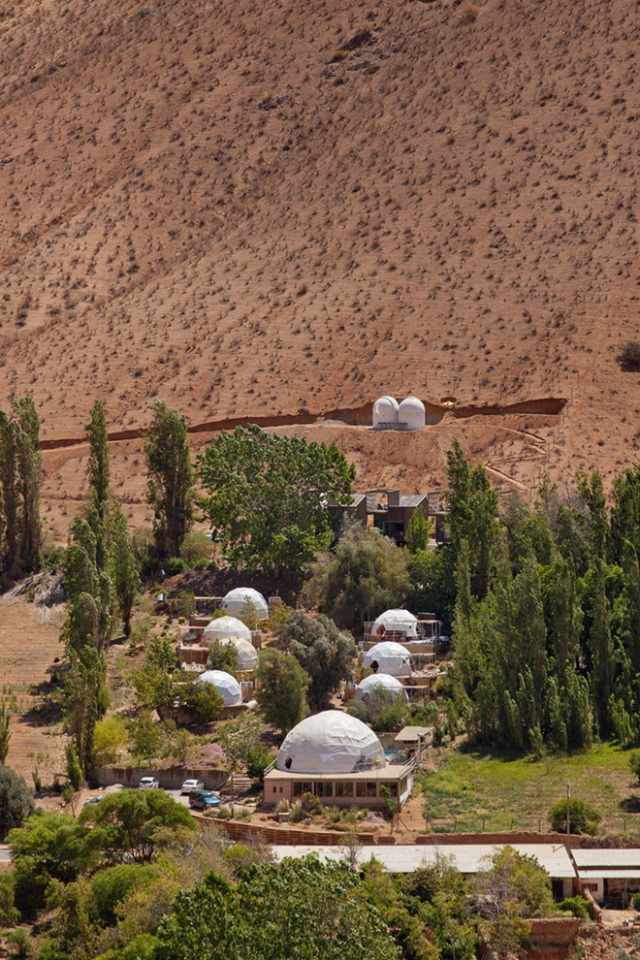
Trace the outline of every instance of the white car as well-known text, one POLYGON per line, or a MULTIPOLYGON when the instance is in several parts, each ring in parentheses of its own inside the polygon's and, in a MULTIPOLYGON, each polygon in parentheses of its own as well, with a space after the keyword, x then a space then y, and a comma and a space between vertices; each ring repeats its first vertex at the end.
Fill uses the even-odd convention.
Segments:
POLYGON ((181 794, 190 794, 199 791, 204 790, 204 783, 197 779, 193 778, 189 778, 184 781, 181 787, 181 794))
POLYGON ((157 778, 152 776, 145 776, 140 779, 138 786, 141 789, 159 789, 159 782, 157 778))

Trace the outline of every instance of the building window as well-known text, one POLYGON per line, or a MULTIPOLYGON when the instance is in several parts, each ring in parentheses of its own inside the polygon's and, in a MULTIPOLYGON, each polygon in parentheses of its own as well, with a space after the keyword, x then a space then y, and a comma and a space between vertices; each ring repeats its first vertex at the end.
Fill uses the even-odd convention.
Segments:
POLYGON ((294 797, 298 797, 305 793, 313 793, 313 784, 309 782, 294 781, 293 792, 294 797))
POLYGON ((354 788, 353 782, 347 782, 339 781, 335 783, 335 797, 353 797, 354 793, 353 786, 354 788))
POLYGON ((330 782, 325 782, 321 781, 315 783, 315 794, 319 797, 333 797, 333 784, 330 782))
POLYGON ((357 797, 373 798, 377 797, 376 782, 368 782, 358 781, 356 785, 356 793, 357 797))

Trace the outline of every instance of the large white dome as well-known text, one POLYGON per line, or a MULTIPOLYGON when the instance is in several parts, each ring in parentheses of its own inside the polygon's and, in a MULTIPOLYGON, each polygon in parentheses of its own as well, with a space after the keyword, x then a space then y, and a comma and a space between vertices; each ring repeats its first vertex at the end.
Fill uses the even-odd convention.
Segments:
POLYGON ((371 632, 375 636, 391 631, 403 633, 407 638, 417 638, 417 618, 410 611, 403 609, 390 609, 379 615, 374 622, 371 632), (384 630, 380 629, 384 626, 384 630))
POLYGON ((382 673, 376 673, 366 677, 356 686, 355 697, 356 700, 366 701, 371 694, 378 691, 382 691, 407 701, 408 697, 407 690, 400 680, 390 674, 382 673))
POLYGON ((263 595, 258 591, 252 588, 242 587, 238 587, 233 589, 226 594, 222 602, 222 608, 228 613, 238 617, 246 614, 250 610, 255 613, 258 620, 266 620, 269 616, 269 612, 267 603, 263 595))
POLYGON ((362 722, 340 711, 328 710, 307 718, 299 723, 288 733, 278 753, 276 764, 277 770, 309 774, 330 774, 349 773, 362 769, 383 766, 385 762, 383 747, 374 732, 362 722))
POLYGON ((405 677, 410 676, 412 672, 410 656, 406 648, 398 643, 390 641, 384 641, 376 644, 363 654, 363 663, 365 667, 372 668, 375 662, 378 666, 378 672, 390 674, 395 677, 405 677))
POLYGON ((398 412, 399 406, 397 401, 392 396, 384 396, 375 401, 373 408, 372 422, 374 427, 390 424, 396 424, 398 421, 398 412))
POLYGON ((241 638, 251 642, 251 631, 242 621, 232 616, 224 616, 213 620, 208 623, 203 632, 202 639, 205 644, 210 645, 217 641, 220 641, 232 638, 241 638))
POLYGON ((420 430, 424 428, 426 423, 426 412, 424 404, 416 396, 409 396, 401 402, 398 411, 398 422, 410 430, 420 430))
POLYGON ((225 706, 236 706, 242 704, 242 691, 239 682, 227 672, 218 670, 207 670, 198 676, 196 682, 210 684, 214 686, 223 697, 225 706))
POLYGON ((221 645, 231 644, 236 648, 238 671, 248 671, 255 670, 257 666, 258 658, 257 650, 250 641, 243 638, 233 637, 220 639, 221 645))

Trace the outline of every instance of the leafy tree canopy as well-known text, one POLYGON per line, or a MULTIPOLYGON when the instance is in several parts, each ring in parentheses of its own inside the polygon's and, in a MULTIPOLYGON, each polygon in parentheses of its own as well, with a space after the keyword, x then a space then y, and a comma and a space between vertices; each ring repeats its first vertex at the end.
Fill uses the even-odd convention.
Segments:
POLYGON ((302 611, 293 611, 279 629, 279 638, 285 649, 297 659, 309 678, 308 697, 310 705, 315 712, 324 708, 331 696, 338 688, 341 682, 351 676, 352 661, 355 655, 355 644, 350 634, 339 630, 331 619, 323 615, 312 617, 302 611))

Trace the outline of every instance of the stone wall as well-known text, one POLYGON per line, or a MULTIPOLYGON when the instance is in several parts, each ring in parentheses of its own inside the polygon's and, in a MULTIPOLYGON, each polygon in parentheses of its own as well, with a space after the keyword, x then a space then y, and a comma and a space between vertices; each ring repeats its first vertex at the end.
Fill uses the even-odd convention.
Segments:
POLYGON ((192 768, 181 766, 177 766, 160 769, 144 767, 110 767, 106 766, 97 768, 95 778, 99 786, 103 787, 120 784, 126 787, 137 787, 139 780, 145 776, 157 776, 161 788, 168 789, 179 789, 184 781, 189 778, 201 780, 207 789, 220 789, 227 781, 229 777, 229 772, 225 770, 206 768, 192 768))
MULTIPOLYGON (((219 829, 225 832, 229 838, 237 842, 288 845, 304 845, 347 846, 348 833, 336 831, 315 831, 284 827, 272 826, 244 821, 217 819, 219 818, 194 815, 204 829, 219 829)), ((392 844, 396 842, 395 837, 387 834, 369 833, 358 833, 358 842, 362 844, 392 844)))

